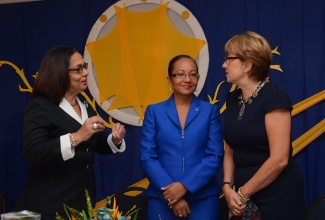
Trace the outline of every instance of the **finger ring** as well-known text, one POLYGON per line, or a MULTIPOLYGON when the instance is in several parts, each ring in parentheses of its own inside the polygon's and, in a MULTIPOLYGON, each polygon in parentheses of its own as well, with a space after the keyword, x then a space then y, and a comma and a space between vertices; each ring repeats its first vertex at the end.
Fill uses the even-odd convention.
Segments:
POLYGON ((97 123, 93 123, 93 129, 96 130, 98 128, 97 123))
POLYGON ((171 202, 171 199, 168 199, 168 202, 171 202))
POLYGON ((184 215, 181 214, 177 216, 181 217, 184 215))

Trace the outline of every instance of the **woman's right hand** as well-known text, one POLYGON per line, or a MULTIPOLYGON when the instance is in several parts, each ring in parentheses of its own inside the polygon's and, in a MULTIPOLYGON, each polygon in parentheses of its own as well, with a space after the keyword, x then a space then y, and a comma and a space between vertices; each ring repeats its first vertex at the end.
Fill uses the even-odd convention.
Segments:
POLYGON ((87 141, 92 135, 96 133, 101 132, 105 129, 104 120, 98 116, 94 116, 85 120, 84 124, 82 126, 77 132, 73 133, 72 134, 73 137, 75 142, 75 147, 82 142, 87 141))
POLYGON ((163 194, 164 198, 168 201, 169 205, 172 205, 179 201, 186 193, 188 191, 184 186, 182 183, 178 182, 174 182, 168 185, 168 186, 160 188, 164 191, 163 194))
POLYGON ((226 199, 230 212, 236 216, 242 216, 246 208, 247 204, 241 201, 238 196, 236 191, 231 188, 231 186, 227 185, 226 184, 223 188, 224 195, 226 199))

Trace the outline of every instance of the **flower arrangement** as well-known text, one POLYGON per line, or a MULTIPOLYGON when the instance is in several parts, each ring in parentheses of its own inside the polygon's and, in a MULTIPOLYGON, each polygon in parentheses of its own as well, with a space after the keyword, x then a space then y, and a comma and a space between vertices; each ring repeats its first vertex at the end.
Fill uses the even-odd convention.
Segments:
MULTIPOLYGON (((87 214, 83 209, 81 212, 73 208, 72 208, 65 204, 63 204, 65 212, 68 217, 69 220, 131 220, 131 215, 135 215, 134 216, 132 220, 136 220, 137 218, 138 212, 141 208, 137 209, 135 204, 129 211, 128 211, 123 215, 122 216, 123 213, 118 210, 119 206, 117 206, 115 198, 114 199, 112 208, 103 207, 97 208, 99 209, 95 212, 93 208, 92 207, 88 191, 86 188, 85 190, 87 205, 87 214)), ((63 216, 62 218, 57 212, 56 214, 56 220, 64 220, 63 216)), ((110 206, 111 204, 111 198, 107 196, 107 202, 110 206)))

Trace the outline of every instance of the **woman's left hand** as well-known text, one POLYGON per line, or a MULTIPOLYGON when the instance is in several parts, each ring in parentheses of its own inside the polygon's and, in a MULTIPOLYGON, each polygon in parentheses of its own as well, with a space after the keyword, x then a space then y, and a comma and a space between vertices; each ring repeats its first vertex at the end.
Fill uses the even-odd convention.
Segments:
POLYGON ((172 206, 174 213, 177 217, 181 217, 180 218, 189 216, 191 212, 187 202, 185 199, 181 199, 181 200, 176 203, 176 204, 172 206))
POLYGON ((115 145, 121 144, 120 143, 125 136, 125 130, 124 125, 122 125, 119 123, 115 123, 114 125, 113 123, 112 130, 112 140, 115 145))

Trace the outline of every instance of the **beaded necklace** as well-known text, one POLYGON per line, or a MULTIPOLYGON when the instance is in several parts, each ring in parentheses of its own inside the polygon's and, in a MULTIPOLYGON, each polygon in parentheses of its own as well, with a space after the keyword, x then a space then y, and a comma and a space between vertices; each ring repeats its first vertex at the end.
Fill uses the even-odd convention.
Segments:
POLYGON ((240 110, 239 113, 237 120, 241 120, 243 116, 245 108, 245 104, 248 103, 246 104, 251 104, 252 102, 252 98, 256 98, 258 94, 258 92, 264 85, 267 81, 267 80, 263 81, 260 81, 257 87, 250 97, 248 99, 244 100, 243 98, 243 94, 241 93, 242 94, 238 97, 239 103, 239 105, 242 105, 240 110))

